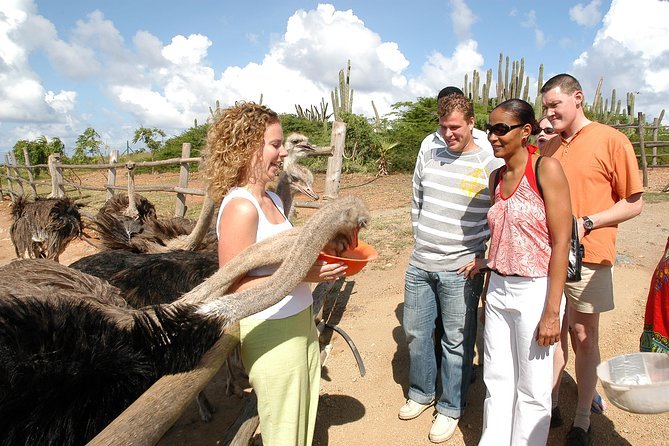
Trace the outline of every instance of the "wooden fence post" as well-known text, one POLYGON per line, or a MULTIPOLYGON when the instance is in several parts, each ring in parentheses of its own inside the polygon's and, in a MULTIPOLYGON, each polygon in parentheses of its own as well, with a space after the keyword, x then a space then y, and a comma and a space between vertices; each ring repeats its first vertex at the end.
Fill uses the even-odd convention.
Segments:
POLYGON ((24 146, 23 150, 24 158, 29 180, 30 181, 30 185, 32 189, 33 195, 35 199, 37 198, 37 194, 36 187, 34 183, 34 179, 31 166, 28 151, 24 146))
MULTIPOLYGON (((176 194, 175 215, 177 217, 184 217, 187 210, 186 201, 186 195, 180 192, 176 194)), ((189 163, 180 163, 180 170, 179 187, 183 188, 187 188, 188 184, 189 170, 189 163)), ((191 143, 182 143, 181 159, 190 158, 191 150, 191 143)))
POLYGON ((51 176, 52 182, 52 190, 48 197, 51 198, 61 198, 65 197, 65 194, 63 182, 63 173, 61 165, 60 167, 61 157, 59 153, 54 153, 48 156, 48 161, 49 171, 51 176))
MULTIPOLYGON (((659 117, 654 120, 653 137, 653 142, 659 142, 659 130, 665 111, 663 108, 660 113, 659 117)), ((654 144, 653 149, 653 155, 652 164, 653 166, 657 165, 657 148, 654 144)))
POLYGON ((15 155, 13 152, 9 152, 11 153, 9 154, 13 170, 15 175, 17 179, 16 181, 18 186, 19 193, 21 197, 25 197, 25 194, 22 182, 15 155))
POLYGON ((10 197, 13 204, 15 201, 15 194, 13 188, 12 179, 11 181, 10 161, 9 155, 7 152, 5 155, 5 164, 6 170, 8 177, 8 186, 10 197))
POLYGON ((328 164, 325 182, 324 195, 325 200, 336 199, 338 196, 345 144, 346 133, 347 127, 346 123, 338 121, 334 121, 332 126, 331 139, 331 144, 333 148, 333 154, 328 159, 328 164))
MULTIPOLYGON (((106 196, 106 200, 110 199, 114 196, 115 192, 114 188, 116 180, 116 167, 115 166, 108 168, 107 189, 106 196)), ((111 149, 109 157, 109 165, 115 165, 118 161, 118 149, 111 149)))
POLYGON ((645 137, 644 120, 645 118, 642 112, 638 112, 638 122, 639 142, 642 168, 643 176, 643 186, 648 188, 648 173, 646 156, 645 147, 645 137))
MULTIPOLYGON (((654 118, 652 132, 652 141, 657 143, 658 139, 658 133, 659 127, 658 118, 654 118)), ((657 147, 653 144, 652 151, 652 158, 651 165, 655 166, 656 164, 657 166, 657 147)))

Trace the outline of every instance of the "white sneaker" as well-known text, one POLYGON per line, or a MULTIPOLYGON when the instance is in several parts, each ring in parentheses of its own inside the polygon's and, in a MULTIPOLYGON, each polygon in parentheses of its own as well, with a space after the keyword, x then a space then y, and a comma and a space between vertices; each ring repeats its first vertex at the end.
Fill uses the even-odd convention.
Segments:
POLYGON ((410 399, 407 399, 406 403, 400 408, 399 412, 398 417, 403 420, 408 420, 416 418, 426 410, 432 406, 433 402, 426 404, 421 404, 414 401, 410 399))
POLYGON ((438 413, 429 432, 429 440, 433 443, 439 443, 444 442, 451 438, 456 430, 459 420, 438 413))

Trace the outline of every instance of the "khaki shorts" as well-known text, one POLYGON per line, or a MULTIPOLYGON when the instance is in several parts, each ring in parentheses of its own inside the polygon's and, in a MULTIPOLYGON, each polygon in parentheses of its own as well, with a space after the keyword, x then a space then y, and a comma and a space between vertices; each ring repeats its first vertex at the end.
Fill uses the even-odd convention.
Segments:
POLYGON ((579 312, 592 314, 606 312, 614 309, 613 282, 613 266, 588 263, 583 263, 582 270, 582 279, 577 282, 566 282, 564 291, 570 306, 579 312))

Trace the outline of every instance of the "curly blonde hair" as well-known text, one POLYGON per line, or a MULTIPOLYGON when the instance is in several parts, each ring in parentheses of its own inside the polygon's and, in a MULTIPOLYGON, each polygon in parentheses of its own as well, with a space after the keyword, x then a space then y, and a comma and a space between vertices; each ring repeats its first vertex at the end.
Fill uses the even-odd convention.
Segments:
POLYGON ((209 194, 216 201, 221 200, 231 187, 243 185, 249 181, 252 175, 251 168, 253 161, 261 157, 265 131, 269 125, 280 122, 279 115, 267 107, 250 102, 240 102, 229 108, 217 110, 208 131, 206 145, 202 153, 203 161, 202 170, 207 181, 209 194))

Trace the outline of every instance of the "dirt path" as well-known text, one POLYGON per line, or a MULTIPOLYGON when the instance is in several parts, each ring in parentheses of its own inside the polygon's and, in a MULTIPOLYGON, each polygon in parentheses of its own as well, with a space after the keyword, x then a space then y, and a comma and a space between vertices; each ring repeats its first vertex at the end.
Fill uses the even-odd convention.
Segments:
MULTIPOLYGON (((407 239, 410 229, 408 220, 410 185, 410 176, 404 175, 384 178, 364 184, 368 179, 344 177, 342 184, 349 186, 342 193, 364 196, 373 210, 373 222, 369 234, 382 257, 342 285, 334 321, 353 338, 364 360, 367 375, 360 377, 353 356, 341 337, 333 335, 332 349, 323 369, 322 389, 314 445, 430 445, 427 436, 432 419, 428 411, 413 421, 400 421, 396 413, 405 400, 408 377, 408 357, 401 322, 403 299, 404 275, 411 247, 407 239)), ((616 309, 602 316, 602 359, 638 350, 638 341, 642 326, 644 307, 650 277, 669 233, 669 202, 646 204, 641 217, 620 226, 618 263, 615 268, 616 309)), ((211 423, 201 423, 193 403, 159 444, 163 446, 190 445, 217 445, 243 404, 240 399, 224 395, 222 375, 218 375, 205 391, 219 410, 211 423)), ((627 413, 610 404, 605 414, 592 416, 597 445, 650 445, 669 444, 669 415, 638 415, 627 413)), ((480 377, 470 388, 467 411, 449 445, 476 445, 480 436, 484 387, 480 377)), ((561 445, 573 415, 576 390, 573 378, 573 361, 569 362, 563 383, 561 399, 566 426, 551 432, 548 445, 561 445)), ((15 257, 8 234, 9 206, 6 200, 0 204, 0 265, 8 262, 15 257)), ((62 256, 63 263, 69 263, 96 250, 82 242, 75 242, 62 256)))

